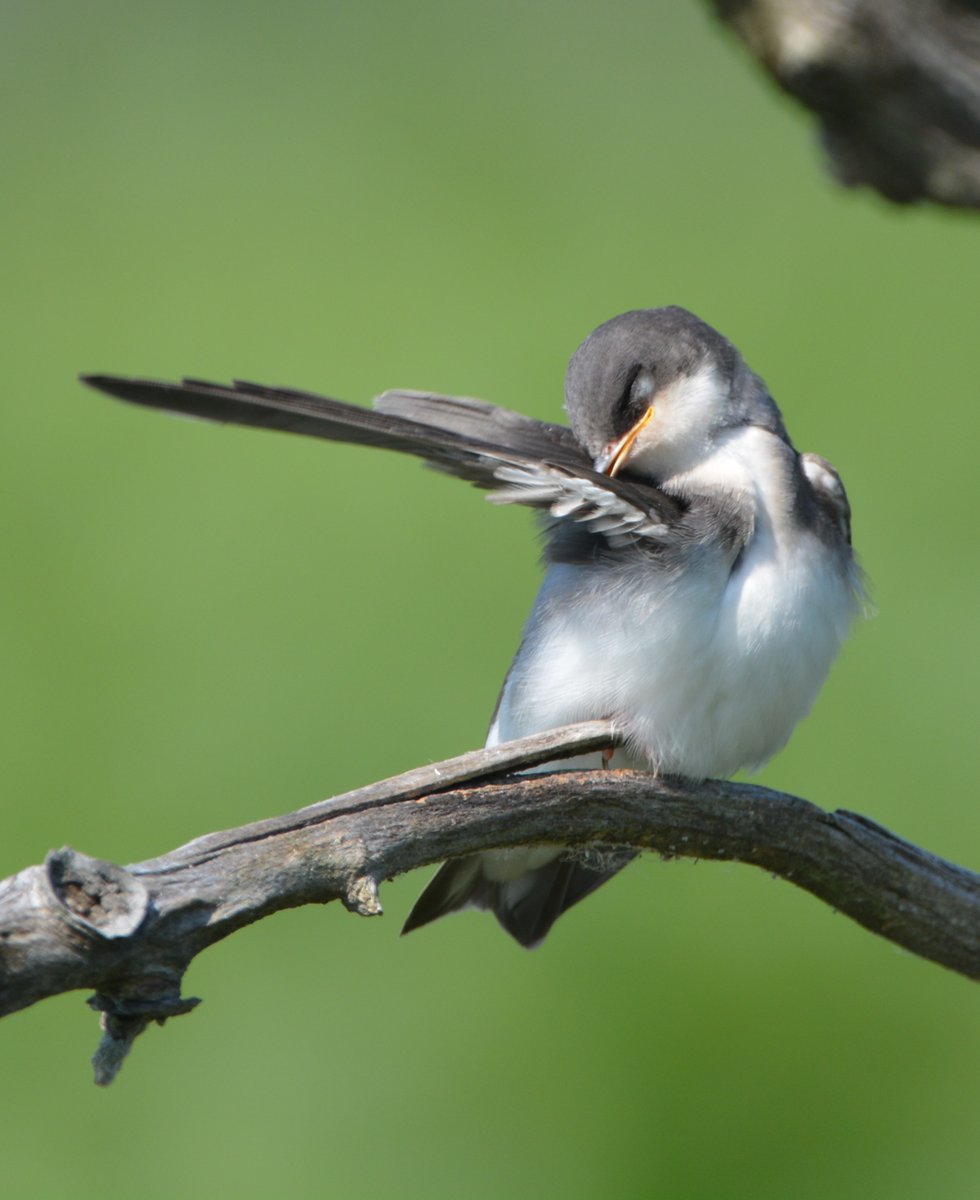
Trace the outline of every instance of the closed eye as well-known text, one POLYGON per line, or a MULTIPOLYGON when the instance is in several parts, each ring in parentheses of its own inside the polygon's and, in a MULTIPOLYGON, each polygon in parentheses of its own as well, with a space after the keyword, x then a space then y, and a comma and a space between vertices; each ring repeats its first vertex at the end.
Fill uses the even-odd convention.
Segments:
POLYGON ((635 409, 648 407, 649 398, 653 395, 655 388, 655 379, 654 372, 648 368, 641 368, 633 379, 630 390, 630 404, 635 409))
POLYGON ((632 427, 649 406, 649 400, 655 390, 655 378, 653 370, 640 363, 634 363, 627 377, 617 407, 618 427, 616 432, 622 434, 632 427))

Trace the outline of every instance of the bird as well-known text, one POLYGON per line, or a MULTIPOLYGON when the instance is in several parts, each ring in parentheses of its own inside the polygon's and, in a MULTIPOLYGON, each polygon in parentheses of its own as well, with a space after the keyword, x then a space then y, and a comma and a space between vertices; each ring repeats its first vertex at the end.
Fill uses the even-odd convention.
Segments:
MULTIPOLYGON (((571 356, 565 379, 567 425, 545 422, 477 399, 406 390, 385 391, 368 409, 308 392, 237 381, 230 386, 193 379, 172 383, 110 375, 82 375, 83 382, 121 400, 177 413, 410 453, 439 470, 485 488, 493 503, 527 505, 540 514, 544 575, 490 723, 487 746, 593 718, 612 719, 622 736, 617 748, 567 761, 564 768, 628 767, 694 782, 758 768, 784 746, 798 722, 809 711, 864 599, 863 575, 851 547, 851 511, 840 475, 824 457, 796 451, 771 392, 730 341, 687 309, 669 306, 625 312, 593 329, 571 356)), ((403 925, 406 933, 468 905, 488 910, 522 947, 538 946, 561 915, 633 860, 633 849, 538 846, 482 852, 443 863, 403 925)))

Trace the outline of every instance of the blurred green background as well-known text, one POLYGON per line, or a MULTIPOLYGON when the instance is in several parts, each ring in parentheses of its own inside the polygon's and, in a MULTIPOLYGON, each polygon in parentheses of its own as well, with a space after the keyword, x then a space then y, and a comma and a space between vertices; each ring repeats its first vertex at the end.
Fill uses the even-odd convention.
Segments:
MULTIPOLYGON (((66 843, 122 863, 478 745, 538 579, 531 518, 398 458, 128 409, 79 387, 78 371, 257 379, 364 401, 390 385, 464 392, 558 419, 566 358, 592 326, 629 307, 683 303, 728 334, 773 387, 798 446, 828 455, 844 474, 856 512, 855 534, 881 615, 857 629, 814 711, 760 782, 866 814, 929 849, 974 867, 980 862, 973 673, 978 250, 975 221, 957 213, 889 208, 869 194, 844 193, 823 175, 810 121, 772 90, 701 4, 168 3, 7 3, 1 60, 6 391, 2 403, 2 876, 66 843)), ((0 1157, 5 1195, 103 1197, 311 1196, 792 1198, 975 1197, 980 1164, 976 993, 965 980, 900 952, 793 888, 748 867, 643 860, 560 923, 541 951, 521 953, 488 918, 468 913, 401 941, 397 929, 424 880, 406 877, 385 887, 386 920, 365 922, 335 906, 280 914, 212 949, 192 967, 185 989, 206 999, 197 1013, 145 1034, 114 1087, 94 1090, 87 1062, 97 1031, 80 993, 46 1002, 0 1024, 0 1157)))

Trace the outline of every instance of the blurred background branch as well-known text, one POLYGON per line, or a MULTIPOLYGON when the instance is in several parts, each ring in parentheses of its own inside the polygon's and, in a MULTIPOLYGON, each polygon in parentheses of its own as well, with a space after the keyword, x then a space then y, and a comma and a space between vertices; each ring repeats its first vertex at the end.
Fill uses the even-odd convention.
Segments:
POLYGON ((531 844, 631 846, 670 856, 752 863, 798 885, 884 938, 971 978, 980 978, 980 877, 902 841, 881 827, 850 812, 827 813, 807 801, 760 787, 716 781, 693 785, 629 771, 560 772, 513 777, 516 770, 606 746, 618 739, 611 723, 590 721, 418 769, 285 815, 196 839, 160 858, 120 868, 65 849, 0 884, 0 1013, 10 1013, 46 996, 81 987, 97 989, 91 1005, 102 1012, 105 1036, 95 1061, 97 1082, 111 1082, 133 1039, 148 1023, 186 1012, 198 1002, 180 997, 183 974, 195 954, 243 926, 282 909, 340 899, 350 910, 367 916, 380 914, 379 882, 442 859, 494 848, 531 844))
POLYGON ((972 0, 713 0, 716 9, 780 86, 815 113, 833 169, 843 184, 872 186, 889 200, 902 203, 926 200, 957 207, 980 208, 980 10, 972 0))

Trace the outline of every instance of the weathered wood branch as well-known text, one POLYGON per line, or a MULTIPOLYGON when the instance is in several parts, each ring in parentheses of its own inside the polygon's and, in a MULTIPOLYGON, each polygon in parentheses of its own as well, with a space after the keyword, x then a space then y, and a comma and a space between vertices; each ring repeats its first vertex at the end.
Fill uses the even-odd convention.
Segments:
POLYGON ((416 770, 282 816, 196 839, 161 857, 122 868, 66 849, 0 883, 0 1016, 49 996, 82 987, 96 990, 90 1003, 103 1014, 104 1037, 95 1061, 98 1082, 111 1080, 134 1038, 148 1023, 186 1012, 198 1002, 181 997, 181 978, 194 955, 238 929, 280 909, 337 899, 362 916, 379 914, 379 882, 439 860, 490 848, 532 844, 633 846, 669 855, 752 863, 795 883, 884 938, 972 978, 980 978, 980 877, 908 844, 865 818, 846 812, 827 813, 807 801, 756 786, 723 782, 689 785, 639 772, 607 770, 514 776, 515 771, 613 744, 617 734, 608 722, 590 722, 474 753, 416 770))
POLYGON ((980 208, 980 8, 975 0, 712 0, 714 7, 781 87, 814 112, 820 123, 823 140, 837 177, 847 185, 868 184, 890 200, 902 203, 926 199, 946 205, 980 208))

